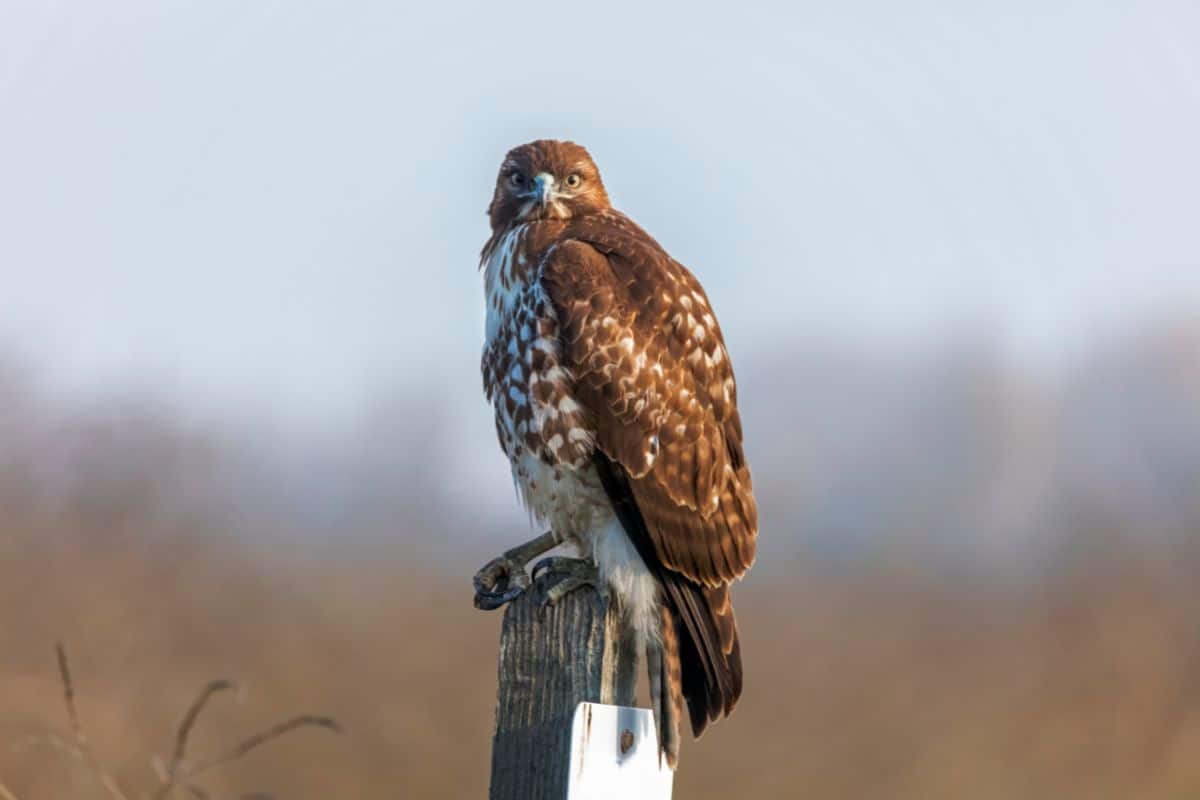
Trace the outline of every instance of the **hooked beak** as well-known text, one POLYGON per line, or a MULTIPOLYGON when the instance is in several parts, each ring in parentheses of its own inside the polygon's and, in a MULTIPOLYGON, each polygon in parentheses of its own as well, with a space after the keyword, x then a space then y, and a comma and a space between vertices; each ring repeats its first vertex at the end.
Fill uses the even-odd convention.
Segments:
POLYGON ((547 208, 555 199, 554 182, 553 176, 547 173, 540 173, 534 177, 535 186, 534 191, 534 195, 537 201, 543 209, 547 208))

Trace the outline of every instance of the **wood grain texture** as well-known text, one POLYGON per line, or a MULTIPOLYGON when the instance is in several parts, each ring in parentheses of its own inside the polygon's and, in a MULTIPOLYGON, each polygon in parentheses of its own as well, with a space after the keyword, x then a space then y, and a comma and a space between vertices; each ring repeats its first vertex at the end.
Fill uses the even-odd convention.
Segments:
POLYGON ((540 609, 531 591, 525 593, 506 607, 501 633, 498 674, 499 681, 489 797, 493 800, 562 800, 566 797, 572 716, 578 703, 585 701, 632 705, 636 652, 631 641, 621 638, 618 614, 598 590, 586 586, 569 594, 553 606, 540 609))

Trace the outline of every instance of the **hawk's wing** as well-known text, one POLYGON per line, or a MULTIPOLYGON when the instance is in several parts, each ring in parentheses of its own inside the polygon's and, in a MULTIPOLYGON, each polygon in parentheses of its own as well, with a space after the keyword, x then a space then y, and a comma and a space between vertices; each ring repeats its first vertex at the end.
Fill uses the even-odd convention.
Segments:
POLYGON ((595 426, 599 465, 608 491, 628 532, 650 568, 657 572, 705 668, 705 693, 710 699, 697 707, 685 683, 695 732, 732 707, 740 692, 741 670, 727 585, 744 574, 754 560, 757 531, 757 512, 748 468, 744 460, 734 378, 720 330, 700 283, 640 228, 617 212, 574 220, 542 264, 541 283, 557 314, 563 361, 575 378, 575 395, 595 426))

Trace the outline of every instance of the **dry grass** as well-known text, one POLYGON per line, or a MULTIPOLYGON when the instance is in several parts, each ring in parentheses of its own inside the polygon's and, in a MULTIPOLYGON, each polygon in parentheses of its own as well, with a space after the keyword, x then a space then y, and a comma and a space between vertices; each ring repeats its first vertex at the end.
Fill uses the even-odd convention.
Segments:
MULTIPOLYGON (((53 748, 29 745, 28 736, 52 732, 68 747, 84 748, 62 711, 61 681, 48 657, 60 637, 73 645, 78 717, 88 750, 129 798, 153 796, 171 775, 189 781, 206 765, 204 792, 217 799, 254 791, 281 798, 482 797, 486 794, 498 616, 472 609, 468 566, 452 575, 413 571, 397 559, 362 563, 306 562, 282 553, 258 554, 216 537, 146 535, 114 520, 88 525, 9 518, 0 548, 0 791, 2 799, 113 798, 91 768, 53 748), (329 738, 300 731, 259 750, 244 744, 296 707, 319 707, 337 715, 347 735, 329 738), (197 686, 225 694, 226 685, 206 682, 221 673, 240 676, 236 702, 193 703, 197 686), (157 773, 148 753, 162 755, 157 773)), ((939 588, 917 578, 893 575, 805 580, 795 587, 752 580, 737 596, 747 662, 747 693, 735 716, 684 750, 675 796, 689 800, 723 797, 918 798, 1186 798, 1200 795, 1198 603, 1189 564, 1155 564, 1114 557, 1084 569, 1064 571, 1025 593, 939 588)))
MULTIPOLYGON (((160 784, 156 790, 145 795, 153 800, 163 800, 183 794, 196 800, 210 800, 214 796, 200 784, 199 778, 214 768, 235 761, 261 746, 301 727, 314 726, 340 733, 341 729, 332 718, 309 715, 300 715, 275 724, 244 739, 218 755, 187 761, 189 739, 201 713, 216 693, 237 688, 233 682, 224 678, 208 682, 194 699, 182 718, 176 733, 174 747, 169 764, 154 754, 150 759, 160 784)), ((69 742, 52 730, 28 736, 25 741, 28 745, 43 745, 62 754, 92 776, 99 787, 113 800, 129 800, 129 795, 96 756, 83 727, 76 703, 76 691, 65 646, 59 642, 54 648, 66 712, 70 725, 72 737, 69 742)), ((18 800, 15 792, 0 783, 0 797, 4 800, 18 800)), ((269 795, 256 794, 240 796, 265 798, 269 795)))

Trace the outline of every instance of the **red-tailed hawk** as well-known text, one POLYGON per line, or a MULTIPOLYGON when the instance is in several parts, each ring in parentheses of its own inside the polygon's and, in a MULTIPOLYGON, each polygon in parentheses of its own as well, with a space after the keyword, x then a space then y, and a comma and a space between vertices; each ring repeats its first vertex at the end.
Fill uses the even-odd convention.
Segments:
POLYGON ((587 151, 574 143, 540 140, 512 149, 503 161, 489 210, 492 234, 482 251, 487 307, 486 340, 482 361, 484 391, 494 407, 498 435, 524 503, 549 532, 491 562, 475 577, 480 607, 497 607, 530 585, 524 563, 560 543, 572 544, 582 557, 544 597, 549 603, 595 576, 617 601, 627 624, 645 649, 661 750, 673 768, 678 761, 680 721, 686 701, 694 735, 733 710, 742 690, 742 664, 729 586, 749 569, 755 557, 757 512, 743 447, 733 371, 715 315, 698 280, 638 225, 611 206, 598 171, 587 151))

